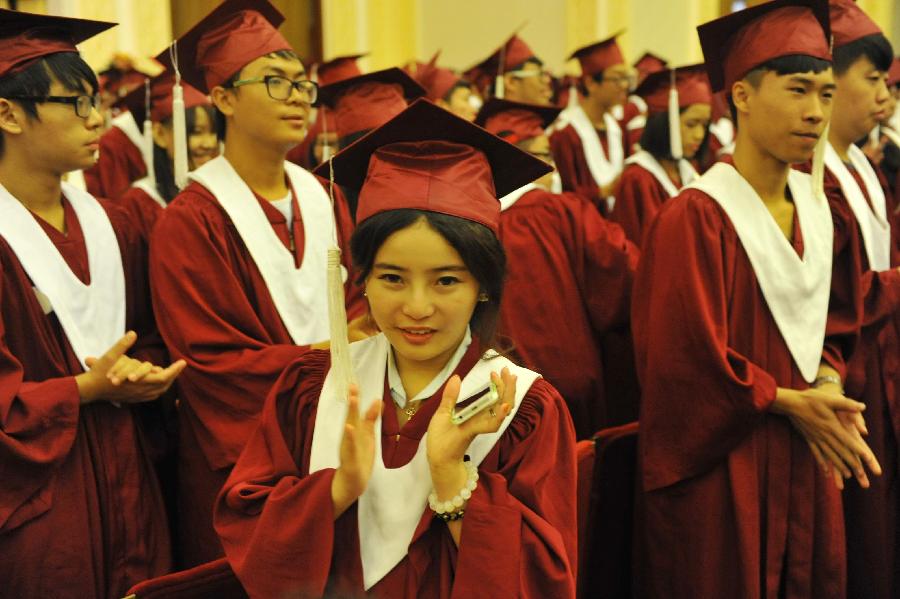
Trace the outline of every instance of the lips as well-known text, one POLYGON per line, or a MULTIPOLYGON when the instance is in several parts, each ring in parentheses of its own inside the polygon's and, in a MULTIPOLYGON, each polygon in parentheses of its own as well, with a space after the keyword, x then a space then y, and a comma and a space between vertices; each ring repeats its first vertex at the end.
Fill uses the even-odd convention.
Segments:
POLYGON ((436 331, 430 328, 421 327, 399 328, 398 329, 407 342, 414 345, 423 345, 430 341, 436 331))

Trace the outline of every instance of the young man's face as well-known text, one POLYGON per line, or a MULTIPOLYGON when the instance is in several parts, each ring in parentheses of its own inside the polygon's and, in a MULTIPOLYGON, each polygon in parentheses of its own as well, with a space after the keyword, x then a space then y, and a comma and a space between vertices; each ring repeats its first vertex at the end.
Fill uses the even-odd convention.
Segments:
MULTIPOLYGON (((226 106, 218 106, 229 119, 227 127, 239 130, 242 136, 254 139, 265 145, 279 148, 285 152, 303 141, 307 130, 311 99, 305 94, 293 88, 286 100, 272 99, 265 83, 251 83, 227 92, 230 98, 225 98, 226 106)), ((283 77, 291 81, 307 79, 305 70, 300 60, 275 56, 263 56, 252 61, 242 69, 239 76, 240 80, 260 79, 267 76, 283 77)))
POLYGON ((834 81, 830 68, 820 73, 799 73, 780 75, 773 71, 763 72, 757 88, 745 79, 735 84, 733 94, 739 113, 737 130, 745 129, 750 138, 763 150, 780 161, 789 164, 806 162, 811 159, 817 142, 831 116, 833 105, 834 81))
MULTIPOLYGON (((97 108, 93 108, 86 118, 77 116, 75 105, 45 102, 36 104, 38 118, 22 118, 21 123, 21 135, 17 138, 19 148, 27 154, 31 163, 38 164, 60 175, 70 171, 88 168, 94 165, 97 159, 103 118, 97 108)), ((75 91, 68 89, 53 79, 47 96, 59 96, 74 97, 91 94, 89 84, 85 81, 83 86, 86 91, 75 91)), ((26 113, 19 107, 23 117, 26 113)))
POLYGON ((475 105, 471 100, 472 92, 470 88, 465 86, 457 86, 452 90, 448 100, 439 100, 438 104, 460 117, 465 119, 471 122, 475 120, 477 113, 475 105))
POLYGON ((847 71, 835 78, 837 86, 834 101, 834 112, 832 128, 848 141, 857 140, 865 136, 884 119, 889 107, 890 94, 886 84, 886 73, 876 68, 867 56, 861 56, 847 71))
POLYGON ((588 92, 588 98, 596 104, 604 107, 608 110, 615 106, 623 104, 627 99, 630 82, 630 75, 628 67, 623 64, 609 67, 603 71, 602 81, 598 82, 590 77, 583 78, 588 92))
POLYGON ((550 75, 543 68, 540 64, 533 62, 526 62, 520 69, 504 74, 504 98, 513 101, 538 105, 549 105, 552 98, 552 87, 550 75))

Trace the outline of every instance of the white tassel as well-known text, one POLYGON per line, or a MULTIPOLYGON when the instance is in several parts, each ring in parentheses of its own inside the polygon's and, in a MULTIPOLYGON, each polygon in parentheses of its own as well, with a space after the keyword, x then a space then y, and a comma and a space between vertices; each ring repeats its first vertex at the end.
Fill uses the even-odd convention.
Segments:
POLYGON ((170 55, 175 75, 175 83, 173 87, 173 112, 174 154, 174 178, 177 188, 182 189, 188 184, 188 159, 187 140, 185 108, 180 70, 178 66, 177 39, 170 47, 170 55))
POLYGON ((505 92, 504 85, 504 79, 502 74, 496 77, 495 82, 495 91, 494 96, 498 99, 504 99, 505 92))
POLYGON ((145 79, 145 118, 143 124, 143 140, 144 144, 143 151, 147 174, 151 184, 155 184, 156 178, 155 174, 154 153, 154 145, 152 123, 150 115, 151 107, 151 92, 150 79, 145 79))
POLYGON ((811 172, 814 194, 822 202, 827 202, 824 187, 825 157, 826 145, 828 142, 830 127, 830 122, 823 131, 815 147, 812 162, 811 172))
MULTIPOLYGON (((343 269, 341 263, 341 251, 335 238, 334 244, 327 252, 327 296, 329 312, 331 375, 335 383, 338 399, 345 400, 349 397, 349 386, 355 383, 355 377, 351 360, 348 335, 348 327, 344 292, 343 269)), ((330 175, 329 194, 334 207, 334 186, 333 161, 329 159, 329 171, 330 175)))
MULTIPOLYGON (((325 109, 319 111, 319 116, 322 120, 322 129, 321 133, 323 140, 322 153, 321 162, 329 161, 333 154, 332 149, 329 143, 327 114, 325 109)), ((316 143, 314 139, 312 143, 316 143)))
POLYGON ((669 94, 668 109, 669 138, 670 144, 670 153, 673 159, 680 160, 683 156, 680 116, 679 97, 676 82, 676 76, 674 68, 671 72, 671 81, 669 94))

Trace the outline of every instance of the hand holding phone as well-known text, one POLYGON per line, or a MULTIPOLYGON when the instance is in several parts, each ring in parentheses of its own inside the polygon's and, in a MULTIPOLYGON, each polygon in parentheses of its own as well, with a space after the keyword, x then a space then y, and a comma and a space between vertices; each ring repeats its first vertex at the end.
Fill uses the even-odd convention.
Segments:
POLYGON ((464 408, 458 411, 454 408, 451 418, 452 423, 456 425, 460 425, 485 410, 493 406, 499 401, 500 397, 496 384, 491 380, 488 391, 480 397, 464 408))

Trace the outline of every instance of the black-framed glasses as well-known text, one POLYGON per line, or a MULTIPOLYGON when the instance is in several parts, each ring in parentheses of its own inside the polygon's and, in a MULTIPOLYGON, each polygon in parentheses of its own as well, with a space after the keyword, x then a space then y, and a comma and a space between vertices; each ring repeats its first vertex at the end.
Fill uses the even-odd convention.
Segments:
POLYGON ((290 97, 293 89, 306 96, 309 103, 313 103, 317 100, 318 94, 318 85, 314 82, 310 80, 292 80, 285 77, 274 75, 270 75, 262 77, 242 80, 233 82, 229 87, 234 88, 249 84, 258 83, 265 83, 268 95, 274 100, 285 101, 290 97))
POLYGON ((74 106, 75 112, 78 117, 86 119, 90 116, 92 110, 97 109, 101 104, 101 99, 99 95, 80 95, 76 96, 10 96, 6 99, 30 101, 41 103, 47 102, 54 103, 69 104, 74 106))

